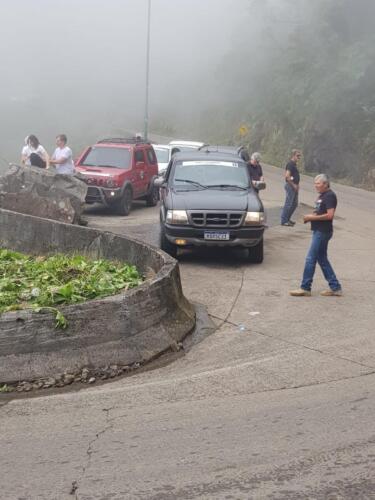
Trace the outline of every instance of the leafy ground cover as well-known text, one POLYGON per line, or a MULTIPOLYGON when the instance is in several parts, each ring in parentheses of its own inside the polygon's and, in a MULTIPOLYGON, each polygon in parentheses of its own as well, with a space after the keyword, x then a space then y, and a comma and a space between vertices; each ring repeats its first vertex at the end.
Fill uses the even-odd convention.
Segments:
POLYGON ((58 254, 51 256, 42 256, 36 257, 0 248, 0 315, 8 311, 31 308, 37 312, 48 310, 55 312, 56 326, 64 328, 68 325, 58 306, 72 304, 112 295, 140 284, 142 280, 135 266, 101 259, 95 260, 79 255, 68 255, 58 254))

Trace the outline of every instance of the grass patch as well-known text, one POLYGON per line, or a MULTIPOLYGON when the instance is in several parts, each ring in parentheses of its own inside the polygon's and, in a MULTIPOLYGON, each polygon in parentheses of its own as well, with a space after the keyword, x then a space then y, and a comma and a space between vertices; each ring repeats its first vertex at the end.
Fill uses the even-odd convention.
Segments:
POLYGON ((96 260, 79 255, 68 255, 58 254, 51 256, 42 256, 36 257, 15 252, 5 249, 0 249, 0 315, 4 312, 31 308, 37 312, 52 311, 55 315, 57 327, 65 328, 67 324, 66 320, 58 308, 62 305, 73 304, 113 295, 123 290, 135 287, 141 283, 142 279, 135 266, 110 261, 102 259, 96 260))
POLYGON ((2 385, 0 385, 0 394, 3 393, 11 392, 11 388, 6 384, 2 385))

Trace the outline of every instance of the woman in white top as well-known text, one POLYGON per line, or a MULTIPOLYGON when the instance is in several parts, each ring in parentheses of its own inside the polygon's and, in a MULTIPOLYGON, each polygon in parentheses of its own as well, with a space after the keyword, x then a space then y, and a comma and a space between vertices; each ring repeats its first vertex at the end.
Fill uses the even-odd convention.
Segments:
POLYGON ((56 166, 57 173, 62 174, 74 175, 75 171, 72 155, 72 150, 66 146, 67 138, 65 134, 61 134, 56 137, 56 143, 58 147, 55 150, 50 161, 50 163, 56 166))
POLYGON ((49 157, 45 149, 39 142, 38 138, 34 135, 29 135, 26 139, 26 145, 22 148, 21 160, 22 164, 29 166, 33 166, 41 168, 49 168, 49 157))

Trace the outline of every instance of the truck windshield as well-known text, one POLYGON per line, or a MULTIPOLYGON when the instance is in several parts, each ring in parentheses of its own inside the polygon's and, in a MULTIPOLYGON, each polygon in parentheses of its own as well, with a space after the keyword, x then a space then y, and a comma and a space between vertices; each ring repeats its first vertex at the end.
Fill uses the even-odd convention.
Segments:
POLYGON ((245 189, 249 188, 249 178, 246 165, 240 162, 226 161, 181 161, 176 164, 173 177, 173 182, 175 186, 193 186, 194 184, 207 188, 238 188, 245 189))
POLYGON ((131 155, 129 150, 124 148, 111 147, 107 147, 93 146, 86 155, 83 160, 81 166, 106 167, 124 169, 128 169, 131 165, 131 155))

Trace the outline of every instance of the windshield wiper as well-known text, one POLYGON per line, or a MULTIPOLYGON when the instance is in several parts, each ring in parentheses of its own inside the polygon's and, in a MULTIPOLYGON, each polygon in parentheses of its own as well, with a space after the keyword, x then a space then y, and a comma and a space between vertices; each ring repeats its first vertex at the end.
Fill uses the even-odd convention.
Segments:
POLYGON ((201 188, 203 189, 207 189, 207 186, 203 185, 198 182, 187 179, 174 179, 174 181, 183 182, 185 182, 201 188))
POLYGON ((217 184, 215 185, 207 185, 207 188, 232 188, 239 189, 247 191, 248 189, 248 188, 241 186, 237 185, 225 184, 217 184))

